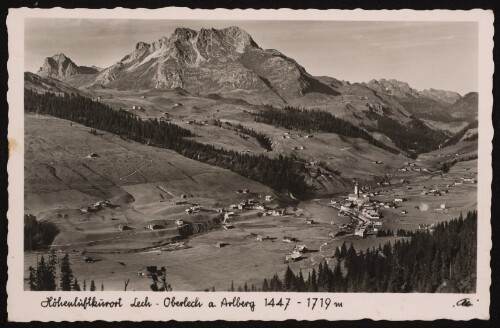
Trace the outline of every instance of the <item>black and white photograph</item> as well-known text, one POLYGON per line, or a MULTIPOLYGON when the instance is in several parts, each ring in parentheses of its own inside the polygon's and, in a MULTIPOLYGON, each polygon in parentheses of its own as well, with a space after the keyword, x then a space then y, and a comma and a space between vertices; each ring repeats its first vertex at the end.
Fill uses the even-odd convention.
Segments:
MULTIPOLYGON (((475 295, 482 277, 478 267, 478 225, 489 225, 490 211, 477 211, 483 190, 478 190, 482 160, 478 145, 481 138, 490 138, 491 108, 480 108, 481 97, 491 97, 491 90, 480 89, 480 25, 477 20, 349 20, 343 19, 303 20, 183 18, 99 17, 62 17, 25 17, 24 24, 22 95, 23 138, 23 173, 22 232, 16 238, 22 250, 22 275, 11 277, 26 292, 81 292, 101 298, 99 292, 165 292, 225 293, 229 299, 266 291, 266 307, 277 292, 282 297, 310 292, 321 298, 321 307, 335 307, 332 295, 352 294, 446 294, 475 295)), ((491 170, 489 153, 485 155, 486 171, 491 170)), ((488 171, 483 186, 489 188, 488 171)))

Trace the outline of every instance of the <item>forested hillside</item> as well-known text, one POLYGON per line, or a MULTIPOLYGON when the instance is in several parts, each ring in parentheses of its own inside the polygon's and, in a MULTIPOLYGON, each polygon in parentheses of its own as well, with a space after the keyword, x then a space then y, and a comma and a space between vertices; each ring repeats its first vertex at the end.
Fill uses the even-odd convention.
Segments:
POLYGON ((65 94, 61 97, 51 93, 40 94, 25 89, 25 111, 46 114, 80 123, 89 127, 103 130, 135 141, 153 146, 171 149, 186 157, 205 163, 227 169, 253 180, 260 182, 278 191, 288 191, 298 196, 303 195, 308 192, 309 188, 304 179, 305 164, 281 155, 273 159, 263 155, 256 156, 223 149, 217 149, 213 146, 199 143, 186 138, 193 136, 190 131, 173 124, 155 119, 143 120, 124 111, 116 111, 106 105, 93 101, 88 98, 72 94, 65 94))
POLYGON ((342 136, 357 138, 361 138, 378 147, 384 149, 393 153, 397 153, 398 151, 373 138, 369 133, 362 129, 355 126, 351 123, 336 117, 327 112, 316 110, 309 110, 292 107, 286 107, 281 109, 268 106, 256 115, 254 120, 272 125, 280 126, 289 129, 296 129, 308 132, 320 132, 335 133, 342 136))
POLYGON ((321 264, 317 270, 313 269, 311 274, 304 278, 302 272, 295 273, 288 267, 283 278, 276 275, 270 279, 264 279, 261 291, 328 292, 415 292, 432 293, 436 292, 455 293, 472 293, 476 290, 477 211, 467 213, 466 218, 460 217, 451 221, 438 224, 433 233, 418 231, 410 239, 400 240, 392 244, 388 243, 375 249, 368 249, 364 251, 356 250, 353 245, 336 250, 335 258, 336 264, 333 270, 325 263, 321 264))

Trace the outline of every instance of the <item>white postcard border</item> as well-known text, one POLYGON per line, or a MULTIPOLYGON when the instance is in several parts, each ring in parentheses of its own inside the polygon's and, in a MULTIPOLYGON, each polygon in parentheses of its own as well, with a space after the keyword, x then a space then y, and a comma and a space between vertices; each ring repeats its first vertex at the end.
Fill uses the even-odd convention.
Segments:
POLYGON ((283 320, 287 319, 310 320, 351 320, 367 318, 378 320, 429 320, 440 319, 467 320, 475 318, 488 319, 489 315, 491 271, 490 267, 491 233, 491 187, 492 177, 491 158, 493 131, 491 117, 493 102, 492 88, 493 60, 493 12, 483 10, 461 11, 436 10, 432 11, 395 10, 366 11, 361 9, 351 10, 293 10, 289 9, 271 10, 207 10, 182 8, 146 9, 34 9, 10 9, 7 21, 9 40, 8 82, 9 122, 8 135, 10 148, 8 167, 9 180, 8 243, 8 315, 10 321, 90 321, 99 320, 110 321, 173 320, 184 321, 207 320, 283 320), (29 17, 52 18, 151 19, 259 20, 418 21, 464 21, 477 22, 479 27, 479 117, 478 222, 477 292, 473 294, 457 294, 323 293, 232 293, 178 292, 164 293, 142 292, 37 292, 23 291, 23 251, 24 147, 23 75, 24 71, 24 19, 29 17), (82 297, 91 296, 108 301, 121 300, 123 307, 114 309, 104 308, 44 308, 40 305, 48 296, 61 297, 66 300, 73 300, 75 296, 82 297), (304 303, 308 297, 329 298, 334 302, 342 303, 342 307, 310 310, 296 302, 304 303), (162 305, 167 297, 181 299, 187 297, 193 301, 197 296, 204 306, 200 308, 173 308, 162 305), (220 308, 222 298, 232 300, 235 296, 255 304, 255 308, 220 308), (288 309, 264 307, 264 300, 266 298, 292 298, 288 309), (136 297, 140 299, 147 297, 155 306, 148 308, 135 308, 128 306, 136 297), (457 308, 456 302, 465 297, 470 298, 474 306, 457 308), (217 307, 207 308, 211 300, 217 307))

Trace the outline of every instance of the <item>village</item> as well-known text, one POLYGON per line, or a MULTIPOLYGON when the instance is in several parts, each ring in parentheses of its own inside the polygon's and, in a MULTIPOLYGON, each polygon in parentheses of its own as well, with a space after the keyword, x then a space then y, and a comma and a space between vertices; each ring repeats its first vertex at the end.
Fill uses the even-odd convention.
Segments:
MULTIPOLYGON (((432 181, 432 177, 442 180, 443 176, 415 163, 405 163, 405 167, 396 170, 398 175, 387 175, 386 179, 361 186, 358 182, 354 183, 353 193, 331 197, 325 205, 335 210, 332 214, 330 226, 325 236, 331 240, 340 240, 350 236, 364 239, 370 236, 386 236, 383 230, 386 226, 386 215, 393 217, 392 224, 387 227, 396 237, 395 220, 400 225, 405 217, 413 217, 408 213, 413 210, 417 214, 434 212, 445 214, 449 213, 450 207, 444 201, 433 207, 425 201, 411 208, 409 198, 440 197, 449 193, 451 189, 467 185, 473 185, 477 182, 473 176, 476 172, 468 172, 459 178, 455 177, 439 184, 427 184, 417 187, 400 175, 413 171, 428 174, 430 178, 427 182, 432 181)), ((198 214, 204 214, 206 218, 201 221, 211 220, 217 223, 213 226, 226 231, 234 230, 245 233, 247 237, 258 242, 274 242, 279 240, 292 246, 282 255, 284 263, 296 262, 307 258, 306 254, 312 249, 292 234, 285 234, 281 236, 271 236, 267 234, 247 231, 249 224, 253 225, 264 218, 294 218, 304 222, 305 226, 317 227, 322 230, 326 226, 324 217, 318 221, 313 215, 302 216, 301 210, 272 195, 255 194, 248 189, 238 189, 233 191, 241 201, 222 207, 202 205, 196 200, 190 201, 188 195, 183 194, 166 206, 181 207, 184 215, 173 220, 153 221, 142 228, 153 231, 180 229, 186 226, 200 224, 198 214)), ((114 205, 106 199, 80 209, 82 213, 98 212, 114 205)), ((434 231, 435 223, 421 222, 417 220, 408 230, 419 230, 434 231)), ((230 241, 222 239, 212 245, 216 248, 225 248, 232 245, 230 241)), ((131 225, 121 223, 116 226, 120 232, 137 229, 131 225)), ((174 247, 173 251, 185 248, 183 243, 183 247, 174 247)), ((166 247, 153 247, 163 251, 166 247)))

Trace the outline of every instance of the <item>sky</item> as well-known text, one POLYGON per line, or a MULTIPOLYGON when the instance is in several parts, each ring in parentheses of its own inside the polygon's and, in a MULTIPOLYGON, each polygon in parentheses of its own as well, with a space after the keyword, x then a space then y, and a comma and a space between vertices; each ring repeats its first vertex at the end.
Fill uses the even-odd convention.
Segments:
POLYGON ((186 27, 198 30, 202 28, 222 28, 230 26, 238 26, 248 32, 260 47, 266 49, 275 49, 294 59, 312 75, 322 75, 352 82, 366 82, 372 79, 395 79, 409 83, 411 87, 420 90, 431 88, 454 91, 463 94, 478 90, 478 23, 464 22, 378 22, 336 21, 254 21, 192 20, 48 19, 32 18, 25 21, 25 70, 35 72, 42 66, 45 58, 62 52, 78 65, 108 67, 130 53, 139 41, 151 43, 165 36, 170 36, 177 27, 186 27))

